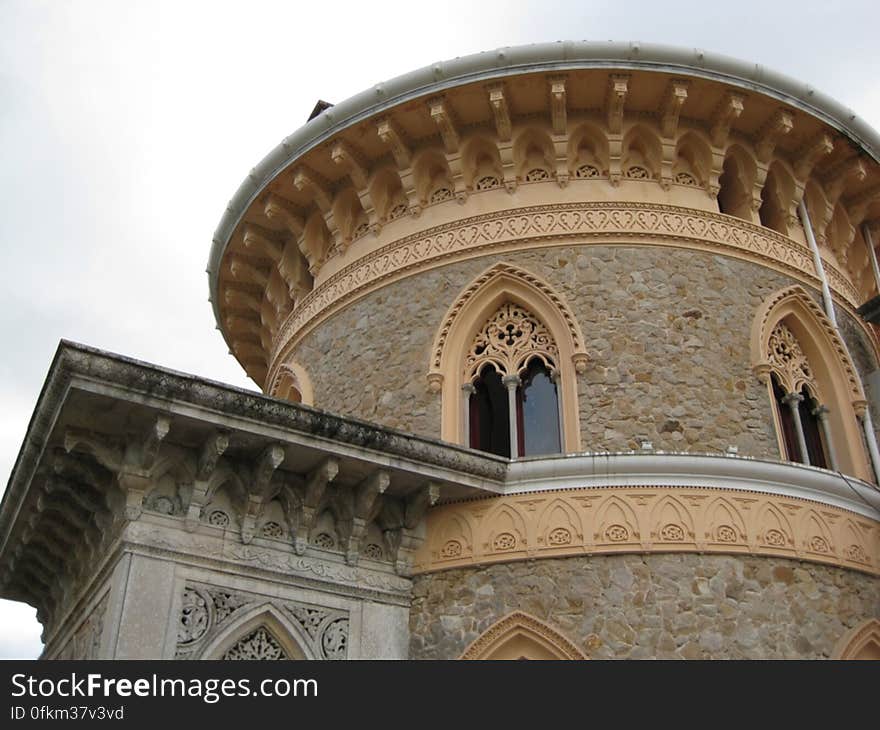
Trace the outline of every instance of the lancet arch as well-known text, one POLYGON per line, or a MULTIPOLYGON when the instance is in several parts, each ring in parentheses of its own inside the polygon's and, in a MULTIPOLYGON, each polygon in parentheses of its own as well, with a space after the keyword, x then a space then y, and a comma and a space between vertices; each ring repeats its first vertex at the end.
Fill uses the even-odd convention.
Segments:
POLYGON ((315 658, 308 649, 308 641, 300 628, 281 611, 273 605, 266 603, 250 609, 217 634, 204 649, 201 659, 293 659, 298 660, 315 658))
POLYGON ((842 660, 880 660, 880 620, 874 618, 865 621, 849 631, 841 638, 832 654, 832 658, 842 660))
MULTIPOLYGON (((770 296, 760 308, 754 321, 751 334, 750 353, 753 371, 767 386, 770 400, 774 402, 788 398, 789 405, 807 396, 812 399, 821 419, 828 418, 822 425, 821 437, 828 460, 827 464, 817 464, 872 481, 857 420, 867 405, 859 379, 846 347, 833 325, 819 306, 803 287, 796 285, 781 290, 770 296)), ((786 414, 777 407, 774 412, 781 455, 798 449, 807 450, 803 438, 797 434, 799 419, 793 416, 790 428, 786 428, 786 414), (800 447, 791 445, 800 441, 800 447)), ((791 459, 811 463, 802 452, 802 458, 791 459)))
POLYGON ((465 359, 477 333, 504 304, 518 305, 529 311, 546 328, 557 349, 558 391, 561 408, 561 436, 563 452, 578 451, 580 447, 576 375, 585 369, 587 360, 583 336, 573 312, 563 298, 546 282, 537 276, 510 264, 500 263, 488 269, 478 277, 456 298, 444 317, 433 343, 428 375, 429 388, 442 394, 441 439, 464 444, 466 434, 464 401, 462 387, 465 383, 465 359))
POLYGON ((540 660, 584 660, 589 658, 576 645, 548 624, 524 612, 516 611, 498 621, 483 632, 465 651, 460 658, 464 660, 515 660, 519 659, 540 660))

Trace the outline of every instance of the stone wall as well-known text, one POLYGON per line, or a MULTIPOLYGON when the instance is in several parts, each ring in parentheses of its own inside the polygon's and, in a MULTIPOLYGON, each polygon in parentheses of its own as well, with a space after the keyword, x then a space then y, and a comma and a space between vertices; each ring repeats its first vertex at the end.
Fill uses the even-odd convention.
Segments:
MULTIPOLYGON (((591 245, 536 249, 505 254, 502 259, 540 275, 564 295, 580 320, 591 361, 587 372, 579 377, 580 425, 584 450, 624 450, 637 448, 640 438, 649 438, 659 450, 719 451, 736 444, 741 454, 778 459, 778 447, 766 388, 752 375, 749 359, 749 335, 756 309, 770 293, 795 282, 791 278, 757 265, 723 256, 671 248, 591 245)), ((498 260, 495 256, 455 263, 404 279, 363 298, 320 325, 302 341, 294 356, 308 371, 314 384, 316 406, 432 437, 440 436, 440 396, 429 392, 425 380, 433 337, 450 303, 475 277, 498 260)), ((847 322, 851 340, 857 329, 847 322)))
POLYGON ((842 634, 866 619, 880 616, 880 580, 857 572, 785 559, 750 557, 657 554, 550 559, 453 570, 416 577, 410 619, 411 644, 410 657, 416 659, 451 659, 459 657, 469 644, 494 623, 515 610, 525 611, 553 626, 592 658, 764 658, 789 659, 828 658, 842 634))

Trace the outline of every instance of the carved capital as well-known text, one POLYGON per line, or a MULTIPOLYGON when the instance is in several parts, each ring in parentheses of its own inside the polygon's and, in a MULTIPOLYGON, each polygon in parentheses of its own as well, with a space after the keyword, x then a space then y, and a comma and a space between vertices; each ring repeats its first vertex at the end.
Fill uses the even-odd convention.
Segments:
POLYGON ((433 393, 438 393, 442 390, 442 386, 444 378, 443 374, 439 372, 430 372, 427 376, 427 382, 429 391, 433 393))
POLYGON ((505 141, 510 141, 512 131, 510 115, 507 100, 505 96, 503 84, 499 83, 487 87, 489 103, 493 113, 497 133, 500 140, 505 141))
POLYGON ((686 81, 677 79, 670 82, 665 94, 661 112, 661 129, 663 136, 670 139, 674 138, 676 133, 681 109, 687 98, 689 83, 686 81))
POLYGON ((245 249, 252 253, 268 258, 273 264, 277 264, 281 259, 283 251, 283 245, 276 232, 270 230, 254 224, 246 224, 243 230, 242 239, 245 249))
POLYGON ((411 151, 409 147, 405 142, 400 132, 394 123, 388 118, 379 120, 377 124, 377 132, 380 139, 384 144, 390 148, 398 168, 402 170, 410 167, 411 163, 411 151))
POLYGON ((294 185, 298 190, 311 194, 318 208, 325 214, 330 213, 332 206, 332 197, 329 190, 329 186, 318 174, 304 166, 300 166, 295 172, 293 178, 294 185))
POLYGON ((776 146, 781 138, 790 133, 793 128, 793 115, 785 109, 778 109, 759 131, 757 135, 756 154, 759 161, 766 164, 770 161, 776 146))
POLYGON ((347 171, 351 180, 356 187, 362 189, 367 187, 369 174, 367 169, 363 162, 360 154, 351 147, 345 140, 340 140, 335 143, 331 149, 331 158, 333 162, 347 171))
POLYGON ((738 119, 743 110, 745 97, 739 93, 728 92, 713 114, 711 133, 712 144, 718 148, 723 148, 726 144, 732 124, 738 119))
POLYGON ((228 447, 229 443, 229 434, 226 432, 216 432, 206 440, 201 449, 199 458, 197 474, 197 479, 206 480, 213 474, 219 459, 228 447))
POLYGON ((262 288, 266 288, 268 284, 269 278, 268 274, 263 270, 250 265, 246 260, 236 256, 232 256, 230 262, 230 270, 234 278, 245 283, 253 283, 262 288))
POLYGON ((264 214, 269 220, 281 222, 287 229, 292 234, 297 238, 303 235, 305 224, 303 215, 296 207, 293 203, 275 194, 271 193, 267 195, 264 205, 264 214))
POLYGON ((770 380, 771 366, 767 363, 759 363, 752 368, 754 374, 762 384, 768 384, 770 380))
POLYGON ((572 361, 576 372, 579 374, 583 374, 587 370, 589 359, 586 353, 575 353, 572 357, 572 361))
POLYGON ((822 133, 802 147, 795 155, 796 162, 794 166, 794 171, 797 178, 802 181, 806 181, 810 174, 813 168, 821 158, 831 153, 833 149, 833 142, 830 136, 826 133, 822 133))
POLYGON ((629 75, 621 74, 612 74, 609 79, 609 85, 606 106, 609 131, 613 134, 620 134, 622 130, 623 115, 625 102, 628 91, 629 75))
POLYGON ((841 196, 845 187, 851 182, 860 183, 867 177, 867 169, 863 160, 859 157, 854 157, 838 163, 828 172, 824 179, 826 193, 831 203, 835 203, 841 196))
POLYGON ((459 147, 460 138, 447 102, 444 97, 438 97, 428 102, 428 108, 431 117, 439 129, 443 143, 447 153, 456 153, 459 147))
POLYGON ((294 550, 299 555, 305 554, 308 543, 309 533, 314 523, 319 507, 322 502, 327 486, 336 476, 339 470, 338 460, 328 458, 323 461, 307 475, 302 501, 301 513, 294 540, 294 550))
POLYGON ((567 130, 567 108, 566 85, 566 78, 562 76, 549 78, 551 109, 551 118, 554 135, 565 135, 567 130))

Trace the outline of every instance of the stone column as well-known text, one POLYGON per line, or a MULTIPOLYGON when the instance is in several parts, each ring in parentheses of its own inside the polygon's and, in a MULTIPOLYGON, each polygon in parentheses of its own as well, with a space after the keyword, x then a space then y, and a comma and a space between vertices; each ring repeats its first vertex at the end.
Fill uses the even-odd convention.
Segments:
POLYGON ((800 459, 801 463, 809 464, 808 452, 801 422, 799 408, 799 404, 804 399, 802 395, 795 393, 789 393, 781 399, 791 410, 794 422, 797 438, 800 459))
POLYGON ((551 373, 551 378, 556 388, 558 417, 559 443, 561 453, 566 453, 564 442, 564 432, 563 403, 561 387, 561 376, 560 371, 554 369, 551 373))
POLYGON ((468 382, 461 386, 462 394, 462 444, 466 447, 470 447, 470 396, 476 392, 476 388, 472 383, 468 382))
POLYGON ((507 375, 502 378, 502 382, 506 387, 508 391, 509 419, 510 447, 510 458, 515 460, 518 456, 518 437, 516 413, 516 389, 522 383, 518 375, 507 375))
POLYGON ((823 405, 818 405, 812 412, 819 422, 825 443, 829 464, 829 468, 834 471, 839 471, 839 469, 832 440, 832 435, 828 419, 829 409, 823 405))

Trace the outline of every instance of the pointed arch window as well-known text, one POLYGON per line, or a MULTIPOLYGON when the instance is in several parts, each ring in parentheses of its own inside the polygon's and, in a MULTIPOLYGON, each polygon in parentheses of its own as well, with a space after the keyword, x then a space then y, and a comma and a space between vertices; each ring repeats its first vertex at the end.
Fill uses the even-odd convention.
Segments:
POLYGON ((478 331, 466 355, 464 373, 464 412, 466 416, 466 442, 473 448, 512 458, 561 452, 561 407, 558 389, 558 349, 548 328, 532 312, 520 305, 509 301, 502 304, 478 331))
POLYGON ((820 402, 818 396, 819 390, 810 364, 796 336, 783 320, 776 324, 770 336, 767 357, 771 370, 772 388, 786 459, 824 468, 837 469, 827 419, 829 408, 820 402))

